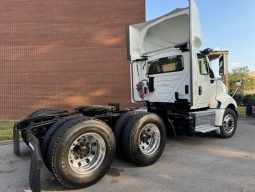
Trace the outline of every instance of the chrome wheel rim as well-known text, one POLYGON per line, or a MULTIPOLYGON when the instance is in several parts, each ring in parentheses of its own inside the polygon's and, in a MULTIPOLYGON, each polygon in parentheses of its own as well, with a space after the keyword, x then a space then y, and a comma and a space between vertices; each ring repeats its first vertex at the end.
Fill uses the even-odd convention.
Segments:
POLYGON ((68 155, 68 161, 70 166, 72 170, 79 174, 88 174, 94 171, 100 166, 104 159, 106 152, 106 145, 102 137, 96 133, 89 132, 82 135, 77 138, 71 145, 68 155))
POLYGON ((161 134, 160 136, 160 131, 157 125, 151 123, 146 125, 142 128, 142 129, 139 136, 139 147, 142 153, 146 155, 150 155, 154 153, 155 153, 158 148, 160 144, 161 134))
POLYGON ((226 134, 230 134, 234 131, 235 123, 234 117, 230 114, 228 114, 224 117, 223 122, 223 128, 226 134))

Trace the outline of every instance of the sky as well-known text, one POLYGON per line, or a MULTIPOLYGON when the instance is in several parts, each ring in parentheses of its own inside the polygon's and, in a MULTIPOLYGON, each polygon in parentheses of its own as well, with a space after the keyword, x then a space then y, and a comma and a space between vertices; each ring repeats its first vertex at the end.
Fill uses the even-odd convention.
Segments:
MULTIPOLYGON (((202 33, 202 45, 201 49, 210 48, 221 50, 230 50, 229 69, 232 70, 233 68, 247 66, 251 71, 255 71, 255 4, 255 0, 195 0, 199 10, 202 33)), ((188 0, 146 0, 146 20, 152 19, 167 13, 176 8, 188 7, 188 0)))

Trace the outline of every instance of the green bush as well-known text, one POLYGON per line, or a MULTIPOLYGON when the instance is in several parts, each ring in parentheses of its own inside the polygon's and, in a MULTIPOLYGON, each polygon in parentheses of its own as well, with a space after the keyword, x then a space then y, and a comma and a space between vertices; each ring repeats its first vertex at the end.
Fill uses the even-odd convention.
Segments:
POLYGON ((233 97, 237 104, 237 105, 241 106, 239 105, 243 105, 243 99, 245 97, 241 94, 237 94, 233 97))
POLYGON ((250 105, 255 105, 255 95, 253 94, 251 95, 245 95, 243 99, 243 102, 246 106, 247 104, 250 105))
POLYGON ((253 94, 245 95, 239 94, 237 94, 233 97, 234 99, 240 107, 242 105, 247 105, 247 104, 251 105, 255 105, 255 95, 253 94))

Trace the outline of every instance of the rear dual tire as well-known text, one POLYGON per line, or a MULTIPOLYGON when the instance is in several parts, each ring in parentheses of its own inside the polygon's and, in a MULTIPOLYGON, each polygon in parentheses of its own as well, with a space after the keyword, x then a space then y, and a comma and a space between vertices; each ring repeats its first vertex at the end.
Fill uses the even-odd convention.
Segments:
MULTIPOLYGON (((114 159, 116 146, 115 143, 115 139, 111 128, 103 122, 96 120, 91 120, 87 117, 78 114, 76 115, 65 117, 56 122, 48 131, 42 144, 42 154, 46 165, 60 183, 69 188, 78 188, 87 187, 95 183, 103 177, 109 169, 114 159), (91 136, 92 138, 91 142, 83 149, 86 144, 81 144, 79 140, 85 139, 84 143, 89 142, 91 136)), ((133 112, 135 111, 125 114, 120 123, 118 141, 126 157, 135 164, 141 166, 146 166, 151 164, 158 160, 164 150, 166 139, 166 131, 163 121, 157 115, 143 112, 133 112), (150 152, 147 152, 141 148, 146 145, 141 145, 141 140, 146 144, 146 139, 150 136, 155 135, 150 152), (140 135, 145 131, 148 137, 140 135), (152 129, 151 133, 148 129, 152 129)))
POLYGON ((80 188, 89 186, 95 183, 103 177, 109 169, 114 159, 115 153, 115 140, 112 131, 108 125, 98 120, 86 120, 85 117, 77 117, 66 122, 57 129, 50 140, 47 152, 47 163, 55 176, 60 183, 69 188, 80 188))
MULTIPOLYGON (((60 112, 59 110, 48 108, 41 108, 43 109, 39 109, 34 111, 27 115, 27 118, 35 118, 40 116, 49 115, 60 112)), ((22 130, 21 135, 25 143, 28 145, 28 141, 24 133, 24 130, 23 132, 22 130)))
POLYGON ((120 117, 116 123, 113 130, 116 142, 116 150, 119 155, 121 155, 123 154, 122 139, 123 132, 125 128, 126 125, 132 116, 136 115, 143 112, 138 111, 129 111, 127 112, 120 116, 120 117))
POLYGON ((32 118, 41 116, 46 115, 48 115, 60 112, 60 110, 53 109, 49 108, 41 108, 43 109, 36 110, 31 113, 26 117, 28 118, 32 118))
POLYGON ((166 141, 166 130, 165 126, 163 122, 159 116, 155 114, 143 112, 130 112, 124 114, 122 119, 124 119, 119 127, 122 127, 120 134, 117 138, 115 133, 116 139, 119 143, 120 148, 124 154, 127 159, 132 162, 139 166, 146 166, 150 165, 154 163, 159 159, 163 152, 165 147, 166 141))
POLYGON ((63 117, 53 124, 48 130, 41 144, 41 151, 42 157, 48 170, 52 172, 52 167, 50 166, 50 162, 47 161, 47 155, 48 147, 52 138, 57 130, 60 128, 63 128, 64 124, 73 119, 77 119, 78 118, 84 120, 84 121, 90 119, 86 117, 85 117, 80 114, 76 114, 74 115, 63 117))

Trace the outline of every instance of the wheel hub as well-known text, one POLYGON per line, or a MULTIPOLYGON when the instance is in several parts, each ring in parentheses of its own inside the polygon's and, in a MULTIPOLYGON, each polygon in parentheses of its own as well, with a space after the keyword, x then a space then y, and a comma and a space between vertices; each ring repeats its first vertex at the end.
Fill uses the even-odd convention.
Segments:
POLYGON ((149 137, 147 134, 143 133, 140 138, 140 139, 142 143, 146 143, 148 141, 149 137))
POLYGON ((233 132, 235 124, 234 117, 230 114, 229 114, 225 116, 223 122, 223 126, 224 130, 227 134, 231 134, 233 132))
POLYGON ((95 133, 85 133, 76 139, 72 144, 69 151, 68 158, 69 164, 72 169, 76 172, 82 174, 83 174, 94 171, 102 162, 104 158, 106 151, 106 146, 104 141, 102 137, 99 135, 95 133))
POLYGON ((73 154, 77 157, 83 158, 87 156, 90 152, 90 150, 89 146, 84 145, 81 143, 82 144, 77 144, 73 149, 73 154))
POLYGON ((158 127, 157 126, 157 125, 151 123, 144 126, 141 131, 139 139, 139 147, 142 153, 146 155, 150 155, 154 153, 158 148, 160 144, 160 132, 158 127))

